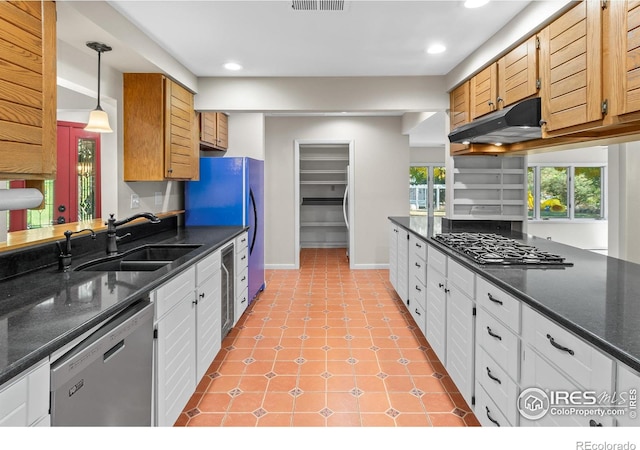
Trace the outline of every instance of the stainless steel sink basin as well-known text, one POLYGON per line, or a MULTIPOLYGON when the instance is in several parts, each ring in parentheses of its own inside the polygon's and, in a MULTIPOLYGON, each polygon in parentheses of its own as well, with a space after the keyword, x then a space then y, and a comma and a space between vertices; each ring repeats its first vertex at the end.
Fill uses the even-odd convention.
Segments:
POLYGON ((182 244, 149 244, 128 251, 119 255, 106 257, 94 260, 81 265, 74 269, 76 271, 154 271, 159 269, 200 247, 200 245, 182 244))

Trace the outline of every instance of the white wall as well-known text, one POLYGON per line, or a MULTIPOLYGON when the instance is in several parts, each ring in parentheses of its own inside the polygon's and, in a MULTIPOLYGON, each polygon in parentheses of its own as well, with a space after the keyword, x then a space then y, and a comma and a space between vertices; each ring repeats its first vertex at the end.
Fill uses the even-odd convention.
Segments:
POLYGON ((263 113, 231 113, 228 118, 228 148, 224 156, 243 156, 261 160, 265 160, 265 118, 263 113))
POLYGON ((401 134, 401 117, 266 117, 265 196, 265 264, 270 267, 295 267, 295 225, 294 140, 354 140, 355 151, 354 164, 354 196, 355 266, 359 268, 388 267, 388 241, 387 216, 407 215, 408 195, 407 178, 409 162, 409 152, 408 137, 401 134))
POLYGON ((447 157, 444 147, 410 147, 410 164, 442 164, 444 167, 447 157))

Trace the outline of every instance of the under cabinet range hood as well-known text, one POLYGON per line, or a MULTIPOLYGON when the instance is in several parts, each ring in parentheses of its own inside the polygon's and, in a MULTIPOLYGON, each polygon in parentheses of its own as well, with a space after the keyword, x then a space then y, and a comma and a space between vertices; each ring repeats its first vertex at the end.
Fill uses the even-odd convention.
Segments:
POLYGON ((455 129, 448 135, 450 142, 466 144, 475 143, 494 144, 511 144, 541 138, 542 134, 540 125, 541 117, 541 104, 540 97, 528 99, 489 114, 455 129))

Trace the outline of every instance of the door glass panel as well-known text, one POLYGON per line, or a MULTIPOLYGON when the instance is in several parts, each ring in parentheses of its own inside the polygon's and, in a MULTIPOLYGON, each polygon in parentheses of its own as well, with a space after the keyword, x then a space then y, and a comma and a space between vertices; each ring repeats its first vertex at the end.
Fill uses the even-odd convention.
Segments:
POLYGON ((426 215, 428 210, 427 200, 428 198, 428 167, 420 166, 410 166, 410 189, 409 193, 410 205, 410 215, 426 215))
POLYGON ((568 172, 567 167, 540 167, 540 218, 544 219, 555 218, 568 218, 568 204, 567 200, 568 172))
POLYGON ((535 167, 528 167, 527 175, 528 189, 528 218, 535 218, 535 210, 534 206, 535 200, 535 167))
POLYGON ((96 152, 96 139, 78 138, 77 143, 78 160, 77 167, 78 211, 78 221, 91 220, 97 218, 96 209, 96 197, 95 193, 97 181, 96 152))
POLYGON ((44 207, 41 209, 27 210, 27 229, 41 228, 50 226, 53 224, 54 210, 54 180, 45 180, 44 185, 44 207))
POLYGON ((443 216, 445 213, 445 196, 446 188, 445 184, 446 178, 446 170, 444 166, 437 166, 433 168, 433 203, 434 215, 439 215, 443 216))

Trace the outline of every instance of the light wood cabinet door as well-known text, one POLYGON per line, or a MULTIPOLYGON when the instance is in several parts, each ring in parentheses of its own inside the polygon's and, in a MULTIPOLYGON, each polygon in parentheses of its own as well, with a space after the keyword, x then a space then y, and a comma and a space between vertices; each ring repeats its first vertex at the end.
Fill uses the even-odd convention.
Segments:
POLYGON ((198 157, 198 131, 195 112, 193 108, 193 95, 184 88, 161 74, 155 73, 146 74, 134 73, 125 73, 123 77, 124 115, 124 181, 161 181, 167 179, 197 179, 199 170, 198 157))
POLYGON ((216 113, 217 127, 217 146, 222 149, 228 149, 228 116, 223 113, 216 113))
POLYGON ((22 2, 2 1, 0 5, 0 176, 5 179, 52 178, 56 169, 56 4, 50 1, 22 2))
POLYGON ((600 2, 582 1, 540 32, 540 54, 541 88, 543 132, 547 136, 559 135, 589 127, 584 125, 603 119, 602 104, 602 13, 600 2))
POLYGON ((497 63, 495 62, 471 78, 470 83, 470 113, 471 119, 475 119, 481 116, 494 111, 497 109, 496 98, 497 100, 497 63))
MULTIPOLYGON (((623 115, 631 113, 640 112, 640 2, 622 0, 609 3, 608 10, 607 26, 608 32, 607 39, 610 58, 610 63, 609 67, 611 80, 607 85, 609 89, 607 96, 610 100, 610 111, 612 115, 623 115)), ((637 114, 629 118, 620 118, 624 121, 639 119, 637 114)))
POLYGON ((537 82, 538 78, 538 59, 537 36, 532 36, 517 47, 501 58, 497 61, 498 85, 498 97, 496 102, 499 109, 510 105, 529 97, 536 95, 538 90, 537 82))
POLYGON ((469 122, 470 120, 469 101, 469 81, 466 81, 450 93, 450 126, 451 130, 456 128, 469 122))
POLYGON ((200 145, 203 150, 226 150, 228 147, 228 117, 225 113, 217 112, 202 112, 199 119, 200 127, 200 145))

